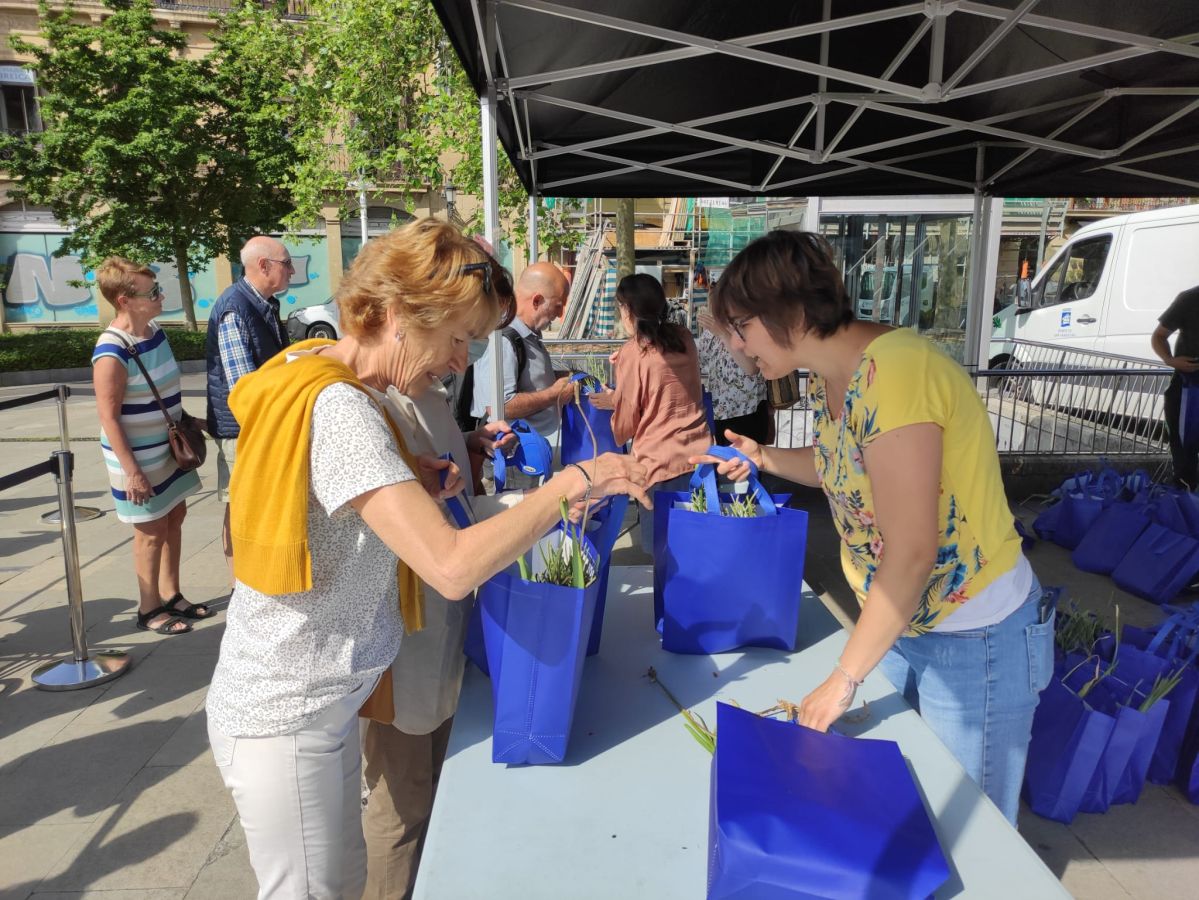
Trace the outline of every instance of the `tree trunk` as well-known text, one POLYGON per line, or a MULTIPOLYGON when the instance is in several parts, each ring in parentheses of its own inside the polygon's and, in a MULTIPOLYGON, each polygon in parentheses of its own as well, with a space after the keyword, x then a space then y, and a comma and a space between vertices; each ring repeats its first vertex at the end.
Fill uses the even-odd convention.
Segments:
POLYGON ((616 254, 617 276, 618 280, 635 272, 635 237, 634 224, 635 202, 632 198, 616 200, 616 254))
POLYGON ((181 303, 184 315, 186 330, 193 332, 198 331, 194 308, 194 300, 191 287, 189 273, 189 255, 187 245, 178 243, 175 248, 175 264, 179 280, 181 303))

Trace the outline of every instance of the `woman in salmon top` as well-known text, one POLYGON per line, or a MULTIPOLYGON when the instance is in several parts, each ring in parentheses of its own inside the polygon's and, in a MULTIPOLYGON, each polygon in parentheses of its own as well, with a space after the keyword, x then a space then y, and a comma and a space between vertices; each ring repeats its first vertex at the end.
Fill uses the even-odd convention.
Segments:
MULTIPOLYGON (((692 470, 691 457, 706 451, 713 442, 702 406, 702 390, 696 345, 689 331, 670 320, 667 301, 661 284, 649 274, 635 274, 623 278, 617 286, 616 299, 624 331, 631 337, 612 357, 615 390, 591 395, 591 401, 597 408, 613 410, 612 425, 614 437, 620 445, 632 439, 632 452, 648 471, 649 492, 685 490, 692 470)), ((640 518, 642 547, 648 554, 653 552, 652 515, 644 511, 640 518)))

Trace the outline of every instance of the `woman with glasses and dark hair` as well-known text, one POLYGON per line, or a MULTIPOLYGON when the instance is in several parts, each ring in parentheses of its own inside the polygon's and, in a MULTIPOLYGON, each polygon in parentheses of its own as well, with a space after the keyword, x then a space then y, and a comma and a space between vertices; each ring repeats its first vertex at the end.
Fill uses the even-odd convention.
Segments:
MULTIPOLYGON (((969 376, 961 366, 915 332, 854 319, 842 280, 824 240, 811 233, 774 231, 750 243, 725 270, 713 302, 713 314, 733 331, 732 347, 753 359, 767 378, 808 369, 814 445, 800 449, 767 448, 741 435, 730 442, 761 470, 825 490, 840 538, 843 570, 861 605, 861 615, 833 672, 801 702, 800 723, 823 731, 849 708, 858 685, 877 665, 1014 825, 1033 715, 1052 670, 1053 613, 1025 556, 1004 491, 990 419, 969 376)), ((745 478, 748 466, 732 460, 718 467, 727 478, 745 478)))
MULTIPOLYGON (((614 437, 619 445, 632 440, 632 454, 647 467, 650 492, 684 490, 693 467, 688 459, 707 450, 713 444, 703 408, 698 357, 695 343, 688 329, 671 321, 667 299, 660 283, 649 274, 636 274, 624 277, 617 286, 616 297, 621 323, 629 339, 611 358, 615 389, 591 395, 591 401, 597 408, 613 410, 612 425, 614 437)), ((643 511, 640 521, 642 547, 648 554, 653 552, 653 516, 643 511)))
POLYGON ((464 370, 470 341, 488 334, 500 319, 500 302, 493 289, 491 265, 477 245, 446 224, 426 218, 371 241, 359 254, 338 289, 342 339, 299 343, 238 380, 228 399, 241 428, 231 490, 235 582, 219 657, 207 699, 208 730, 215 762, 238 807, 261 897, 361 897, 364 888, 366 855, 362 822, 358 711, 391 719, 393 680, 385 674, 401 647, 401 635, 425 626, 422 581, 448 600, 460 600, 526 550, 558 520, 560 502, 579 503, 620 491, 643 497, 644 467, 614 453, 564 470, 514 508, 462 531, 451 526, 437 500, 463 489, 458 467, 434 457, 415 457, 381 405, 389 388, 417 398, 449 372, 464 370))
POLYGON ((135 355, 149 373, 171 417, 178 421, 183 411, 180 387, 180 371, 164 332, 154 320, 162 312, 163 292, 150 268, 119 257, 109 257, 94 273, 101 294, 117 312, 110 326, 99 337, 92 358, 95 395, 101 426, 101 445, 117 516, 134 527, 133 556, 139 594, 137 628, 165 635, 183 634, 192 630, 191 622, 212 615, 207 606, 190 604, 180 591, 181 527, 187 511, 186 498, 200 489, 197 471, 180 471, 169 449, 167 422, 135 355))

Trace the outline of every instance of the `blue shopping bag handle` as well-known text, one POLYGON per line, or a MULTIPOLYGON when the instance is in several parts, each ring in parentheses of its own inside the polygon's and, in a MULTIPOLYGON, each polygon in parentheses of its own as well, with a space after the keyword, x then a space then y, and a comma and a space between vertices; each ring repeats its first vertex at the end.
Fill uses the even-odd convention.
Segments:
MULTIPOLYGON (((525 474, 533 476, 548 476, 552 471, 552 453, 548 441, 521 418, 509 421, 510 430, 497 435, 497 440, 505 434, 512 433, 517 439, 517 446, 513 455, 513 463, 525 474)), ((504 491, 506 484, 506 472, 509 462, 502 449, 497 445, 493 450, 494 477, 497 491, 504 491)))
MULTIPOLYGON (((460 529, 470 527, 473 523, 473 517, 469 511, 469 505, 463 493, 452 497, 446 498, 444 502, 454 521, 460 529)), ((449 468, 438 471, 440 487, 444 488, 447 480, 449 468)), ((452 457, 450 453, 444 453, 438 459, 453 462, 452 457)))
MULTIPOLYGON (((777 509, 773 499, 760 483, 756 465, 743 454, 731 447, 715 445, 706 450, 706 454, 724 460, 742 460, 749 466, 750 472, 747 480, 750 490, 759 506, 766 515, 777 515, 777 509)), ((717 484, 715 463, 700 463, 691 476, 690 485, 692 489, 703 487, 708 498, 715 498, 715 502, 709 501, 707 505, 707 513, 719 516, 722 515, 717 484)))
POLYGON ((595 376, 589 373, 577 373, 571 376, 570 382, 580 382, 580 394, 584 396, 602 392, 605 388, 602 382, 595 376))

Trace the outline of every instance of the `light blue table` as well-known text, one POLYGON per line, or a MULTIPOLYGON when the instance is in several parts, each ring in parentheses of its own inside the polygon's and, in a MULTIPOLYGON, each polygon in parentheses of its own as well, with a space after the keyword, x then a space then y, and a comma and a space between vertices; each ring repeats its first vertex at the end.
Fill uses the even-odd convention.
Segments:
MULTIPOLYGON (((557 766, 507 767, 490 762, 492 705, 489 681, 469 664, 415 890, 417 900, 697 900, 705 896, 710 757, 684 729, 680 715, 659 688, 644 676, 650 666, 681 702, 714 723, 716 700, 734 700, 751 710, 767 709, 780 698, 798 701, 833 669, 847 635, 814 595, 805 593, 799 653, 758 650, 703 657, 662 652, 652 625, 651 573, 648 566, 612 569, 601 653, 586 661, 567 761, 557 766)), ((840 728, 846 733, 898 741, 913 770, 954 873, 937 897, 1049 898, 1070 896, 1022 838, 983 795, 915 713, 880 674, 869 676, 858 695, 869 703, 869 720, 840 728)))

